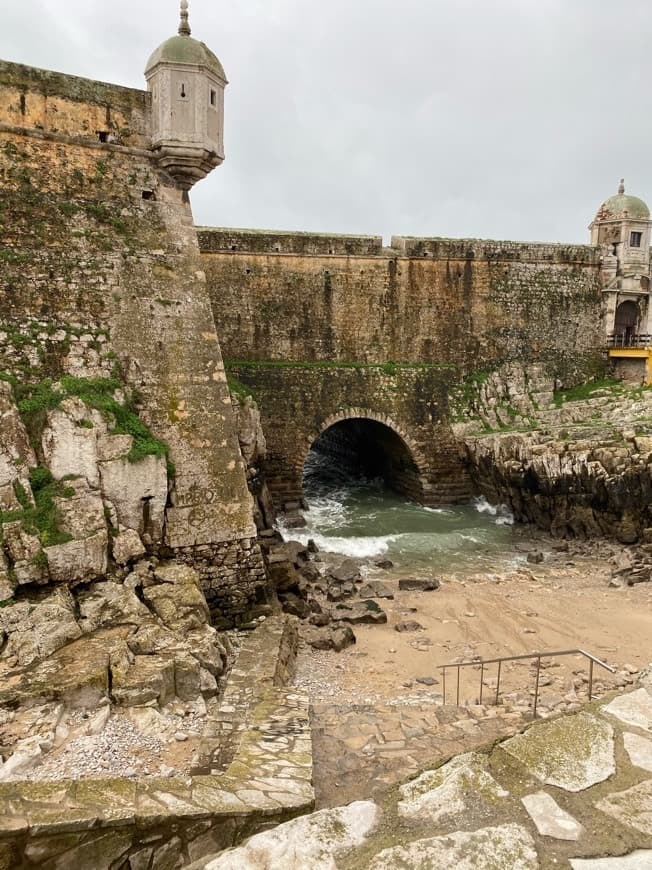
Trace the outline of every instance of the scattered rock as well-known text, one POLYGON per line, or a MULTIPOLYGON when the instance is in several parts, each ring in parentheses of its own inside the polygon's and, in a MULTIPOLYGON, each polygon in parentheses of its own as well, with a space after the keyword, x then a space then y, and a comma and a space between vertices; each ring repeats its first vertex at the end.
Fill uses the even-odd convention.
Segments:
POLYGON ((423 626, 419 623, 410 619, 409 621, 402 621, 396 624, 394 628, 396 632, 402 633, 406 633, 420 631, 425 630, 423 626))
POLYGON ((420 677, 416 678, 416 682, 423 685, 430 686, 439 685, 439 681, 436 679, 431 677, 420 677))
POLYGON ((346 622, 353 624, 384 624, 388 621, 386 613, 372 600, 366 600, 349 604, 338 604, 333 610, 331 615, 334 620, 346 622))
POLYGON ((387 585, 380 581, 371 581, 360 588, 359 592, 360 598, 365 599, 372 598, 394 600, 394 593, 387 585))
POLYGON ((544 559, 544 554, 540 551, 530 551, 527 556, 527 562, 531 564, 539 564, 543 563, 544 559))
POLYGON ((399 579, 399 590, 404 591, 410 591, 423 592, 434 591, 440 588, 441 583, 438 579, 434 578, 428 579, 399 579))

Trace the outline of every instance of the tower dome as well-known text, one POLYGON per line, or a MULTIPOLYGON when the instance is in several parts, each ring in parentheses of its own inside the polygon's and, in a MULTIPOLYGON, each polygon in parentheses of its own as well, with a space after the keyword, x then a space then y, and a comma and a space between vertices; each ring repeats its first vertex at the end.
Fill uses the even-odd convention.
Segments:
POLYGON ((227 81, 222 65, 216 56, 204 43, 192 38, 189 22, 188 0, 181 0, 181 17, 178 34, 167 40, 154 51, 147 63, 145 73, 152 103, 152 149, 157 156, 160 166, 168 172, 184 190, 188 190, 224 160, 223 131, 224 107, 224 92, 227 81))
POLYGON ((650 217, 650 212, 648 207, 644 201, 637 197, 626 194, 625 189, 624 179, 622 179, 619 186, 618 193, 605 201, 601 206, 596 215, 596 221, 623 220, 648 220, 650 217))

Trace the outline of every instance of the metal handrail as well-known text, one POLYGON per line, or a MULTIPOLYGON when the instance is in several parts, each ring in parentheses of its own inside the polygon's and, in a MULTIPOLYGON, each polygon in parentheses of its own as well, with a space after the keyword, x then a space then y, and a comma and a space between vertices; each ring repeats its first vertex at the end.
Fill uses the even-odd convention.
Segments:
POLYGON ((652 335, 641 333, 633 334, 628 336, 626 333, 615 333, 608 336, 607 342, 609 347, 614 348, 644 348, 652 345, 652 335))
POLYGON ((502 657, 494 659, 455 663, 437 666, 442 672, 443 704, 446 704, 446 673, 448 669, 457 668, 457 682, 456 703, 459 707, 460 699, 460 672, 463 667, 481 667, 479 704, 482 704, 484 675, 485 667, 494 664, 498 664, 498 668, 495 705, 499 704, 501 671, 503 662, 536 659, 537 665, 533 712, 533 718, 536 718, 537 713, 541 664, 542 658, 552 658, 573 655, 581 655, 589 660, 589 702, 592 698, 594 665, 596 664, 614 674, 617 670, 591 654, 581 649, 546 652, 540 652, 522 655, 502 657))

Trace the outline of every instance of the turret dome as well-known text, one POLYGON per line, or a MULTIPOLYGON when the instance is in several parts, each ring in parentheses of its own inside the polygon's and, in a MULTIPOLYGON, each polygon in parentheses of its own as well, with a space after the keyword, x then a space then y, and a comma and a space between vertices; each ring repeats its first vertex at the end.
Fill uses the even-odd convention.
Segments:
POLYGON ((188 35, 178 35, 172 37, 159 46, 152 54, 146 66, 145 73, 146 75, 160 63, 166 63, 178 65, 203 66, 226 83, 226 76, 222 65, 217 57, 204 43, 194 39, 188 35))
POLYGON ((648 220, 650 217, 650 210, 644 201, 637 197, 625 194, 624 180, 621 180, 618 192, 618 194, 611 197, 602 204, 596 215, 596 221, 621 220, 627 219, 640 220, 648 220))
POLYGON ((189 21, 187 0, 183 0, 181 4, 181 19, 177 35, 167 40, 156 49, 148 60, 145 70, 146 77, 160 63, 198 67, 203 67, 227 84, 224 68, 217 57, 204 43, 192 38, 189 21))

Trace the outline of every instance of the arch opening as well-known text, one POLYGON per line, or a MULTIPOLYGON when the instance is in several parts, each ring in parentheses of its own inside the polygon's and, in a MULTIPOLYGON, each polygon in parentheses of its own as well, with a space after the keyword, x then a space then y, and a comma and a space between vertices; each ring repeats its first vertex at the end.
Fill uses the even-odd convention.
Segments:
POLYGON ((638 304, 633 301, 624 301, 616 308, 614 334, 621 337, 626 341, 633 339, 639 331, 640 310, 638 304))
POLYGON ((420 472, 410 449, 402 437, 388 425, 366 417, 354 417, 339 421, 326 428, 312 444, 303 471, 303 490, 336 488, 350 481, 380 480, 386 489, 415 502, 423 502, 423 486, 420 472))

